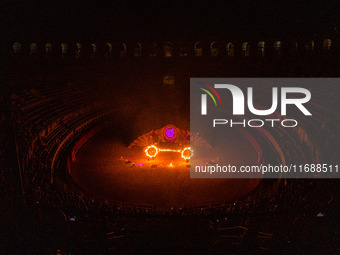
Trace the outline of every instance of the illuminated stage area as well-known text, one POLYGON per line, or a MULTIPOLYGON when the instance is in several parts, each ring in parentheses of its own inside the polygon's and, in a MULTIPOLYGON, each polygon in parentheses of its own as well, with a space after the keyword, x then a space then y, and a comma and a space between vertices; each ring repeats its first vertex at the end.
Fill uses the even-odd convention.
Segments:
POLYGON ((146 147, 144 151, 148 159, 155 159, 160 152, 173 153, 179 153, 182 159, 186 160, 188 162, 193 155, 193 151, 190 147, 190 132, 178 128, 173 125, 169 125, 157 130, 153 130, 148 133, 143 135, 139 137, 129 145, 129 148, 142 147, 140 148, 146 147))
MULTIPOLYGON (((108 200, 139 204, 145 204, 154 206, 156 210, 168 210, 172 207, 180 208, 185 207, 222 204, 240 199, 254 189, 259 183, 260 179, 190 179, 190 173, 189 162, 181 157, 181 153, 170 151, 159 152, 155 158, 146 157, 145 146, 133 146, 129 149, 109 127, 109 128, 91 139, 80 150, 71 168, 71 177, 80 188, 93 196, 108 200)), ((251 145, 245 140, 230 132, 230 142, 235 144, 230 151, 231 162, 236 163, 238 153, 247 151, 249 163, 257 161, 257 156, 251 145)), ((144 139, 135 139, 139 141, 144 139)))

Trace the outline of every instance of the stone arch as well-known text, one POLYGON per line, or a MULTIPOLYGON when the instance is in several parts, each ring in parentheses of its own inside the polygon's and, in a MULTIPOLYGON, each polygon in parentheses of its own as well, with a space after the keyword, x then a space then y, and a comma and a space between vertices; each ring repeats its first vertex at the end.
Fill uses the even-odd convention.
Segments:
POLYGON ((250 46, 248 42, 244 42, 242 45, 242 55, 243 57, 247 57, 250 56, 250 46))
POLYGON ((46 43, 45 46, 45 58, 51 57, 50 56, 52 52, 52 44, 50 43, 46 43))
POLYGON ((218 56, 219 52, 219 50, 217 46, 216 45, 216 41, 214 41, 210 43, 210 48, 211 56, 214 57, 218 56))
POLYGON ((227 56, 230 57, 234 57, 234 44, 230 42, 228 44, 227 42, 226 48, 227 56))
POLYGON ((172 57, 173 55, 173 47, 174 47, 173 43, 169 42, 165 42, 167 43, 164 43, 163 47, 164 57, 172 57))
POLYGON ((112 53, 112 51, 113 47, 111 43, 107 42, 106 44, 108 48, 108 51, 111 55, 112 53))
POLYGON ((327 38, 323 40, 323 49, 326 50, 330 50, 332 45, 332 40, 329 38, 327 38))
POLYGON ((105 57, 108 58, 109 58, 112 54, 113 47, 111 43, 107 42, 106 45, 105 57))
POLYGON ((257 45, 257 51, 259 56, 263 57, 265 54, 265 41, 259 41, 257 45))
POLYGON ((82 44, 80 43, 76 43, 75 56, 76 60, 77 59, 81 58, 82 52, 82 44))
POLYGON ((21 43, 17 42, 14 42, 13 47, 12 45, 13 49, 13 52, 16 54, 20 53, 22 49, 22 47, 21 43))
POLYGON ((158 50, 157 45, 156 43, 152 43, 149 49, 149 57, 155 57, 157 56, 157 52, 158 50))
POLYGON ((138 42, 137 42, 134 48, 133 56, 136 57, 141 57, 142 55, 142 44, 138 42))
POLYGON ((61 43, 61 58, 65 58, 67 55, 68 49, 68 45, 65 43, 61 43))
POLYGON ((127 47, 126 43, 121 43, 120 52, 120 57, 126 57, 127 53, 127 47))
POLYGON ((282 45, 281 41, 275 41, 273 45, 274 50, 279 51, 277 50, 281 50, 282 46, 282 45))
POLYGON ((273 48, 275 56, 281 56, 282 46, 282 45, 281 41, 275 41, 273 45, 273 48))
POLYGON ((194 51, 195 57, 201 57, 203 54, 203 50, 201 46, 200 42, 196 42, 194 45, 194 51))
POLYGON ((30 43, 30 55, 36 55, 38 51, 38 47, 36 43, 32 42, 34 43, 30 43))
POLYGON ((97 57, 97 49, 98 51, 97 46, 95 43, 91 43, 91 57, 93 58, 97 57))

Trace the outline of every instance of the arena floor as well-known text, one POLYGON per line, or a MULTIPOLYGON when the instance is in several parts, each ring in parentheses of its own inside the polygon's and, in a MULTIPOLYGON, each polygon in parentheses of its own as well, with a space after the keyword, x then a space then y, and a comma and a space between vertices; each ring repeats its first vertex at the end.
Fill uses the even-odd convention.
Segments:
MULTIPOLYGON (((159 154, 155 160, 148 161, 142 148, 133 150, 128 149, 126 143, 125 145, 110 128, 98 134, 87 142, 81 149, 76 156, 76 161, 72 164, 71 171, 71 176, 77 185, 84 191, 95 197, 116 201, 140 204, 149 204, 154 206, 156 210, 167 210, 173 207, 179 208, 189 206, 200 206, 230 202, 241 198, 250 192, 258 185, 261 180, 257 179, 190 179, 190 169, 178 153, 168 152, 163 152, 159 154)), ((254 162, 256 159, 256 153, 247 142, 238 140, 236 143, 230 142, 234 145, 230 153, 231 158, 235 158, 232 153, 238 154, 238 151, 247 152, 249 162, 254 162)), ((235 139, 234 133, 229 135, 235 139)))

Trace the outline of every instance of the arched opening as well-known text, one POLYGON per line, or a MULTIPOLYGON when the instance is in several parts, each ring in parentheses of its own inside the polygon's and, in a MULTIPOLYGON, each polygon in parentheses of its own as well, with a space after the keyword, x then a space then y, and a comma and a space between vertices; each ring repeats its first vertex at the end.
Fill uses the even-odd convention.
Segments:
POLYGON ((228 58, 229 57, 234 57, 234 44, 230 42, 226 45, 226 50, 228 58))
POLYGON ((264 57, 265 53, 265 43, 264 41, 260 41, 259 43, 258 41, 257 49, 258 55, 262 57, 264 57))
POLYGON ((106 58, 108 58, 112 56, 112 50, 113 48, 111 43, 107 42, 105 46, 106 46, 105 57, 106 58))
POLYGON ((331 48, 332 42, 330 38, 327 38, 323 40, 323 49, 326 50, 330 50, 331 48))
POLYGON ((281 55, 281 51, 282 47, 281 41, 275 41, 273 45, 274 55, 278 57, 282 56, 281 55))
POLYGON ((164 57, 172 57, 173 55, 173 44, 170 42, 166 42, 163 47, 164 55, 164 57))
POLYGON ((78 43, 76 43, 75 58, 78 59, 81 57, 82 53, 82 44, 78 43))
POLYGON ((52 52, 52 44, 50 43, 46 43, 45 46, 45 58, 51 57, 50 56, 52 52))
POLYGON ((136 57, 141 57, 142 55, 142 44, 138 42, 138 44, 137 42, 134 48, 133 56, 136 57))
POLYGON ((20 53, 22 49, 22 45, 18 42, 15 42, 13 45, 13 52, 16 54, 20 53))
POLYGON ((250 54, 250 46, 248 42, 244 42, 242 45, 242 56, 244 57, 248 57, 250 54))
POLYGON ((36 43, 31 43, 30 46, 30 55, 36 55, 37 53, 38 47, 36 43))
POLYGON ((96 58, 97 56, 97 45, 93 43, 91 45, 91 56, 92 58, 96 58))
POLYGON ((127 53, 127 47, 125 43, 122 43, 120 49, 120 57, 126 57, 127 53))
POLYGON ((157 55, 157 45, 156 43, 152 43, 149 50, 149 57, 156 57, 157 55))
POLYGON ((211 56, 214 57, 218 56, 219 50, 216 45, 216 41, 214 41, 210 44, 210 48, 211 56))
POLYGON ((68 46, 66 43, 61 43, 61 58, 65 58, 67 56, 68 46))
POLYGON ((194 51, 195 57, 201 57, 203 54, 203 50, 200 44, 200 42, 196 42, 194 45, 194 51))

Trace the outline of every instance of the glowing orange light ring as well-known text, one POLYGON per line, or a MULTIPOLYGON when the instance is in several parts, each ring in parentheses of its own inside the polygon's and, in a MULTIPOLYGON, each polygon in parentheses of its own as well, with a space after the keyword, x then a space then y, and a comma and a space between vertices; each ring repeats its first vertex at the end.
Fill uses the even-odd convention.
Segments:
POLYGON ((181 157, 186 160, 189 160, 193 155, 193 149, 192 151, 190 147, 186 147, 186 149, 185 147, 181 153, 181 157), (184 156, 184 152, 186 151, 189 150, 190 152, 190 156, 188 157, 184 156))
POLYGON ((155 157, 158 153, 159 150, 158 149, 155 145, 150 145, 152 146, 148 146, 145 150, 146 155, 151 158, 155 157), (149 150, 152 148, 155 149, 155 153, 152 155, 149 154, 149 150))

